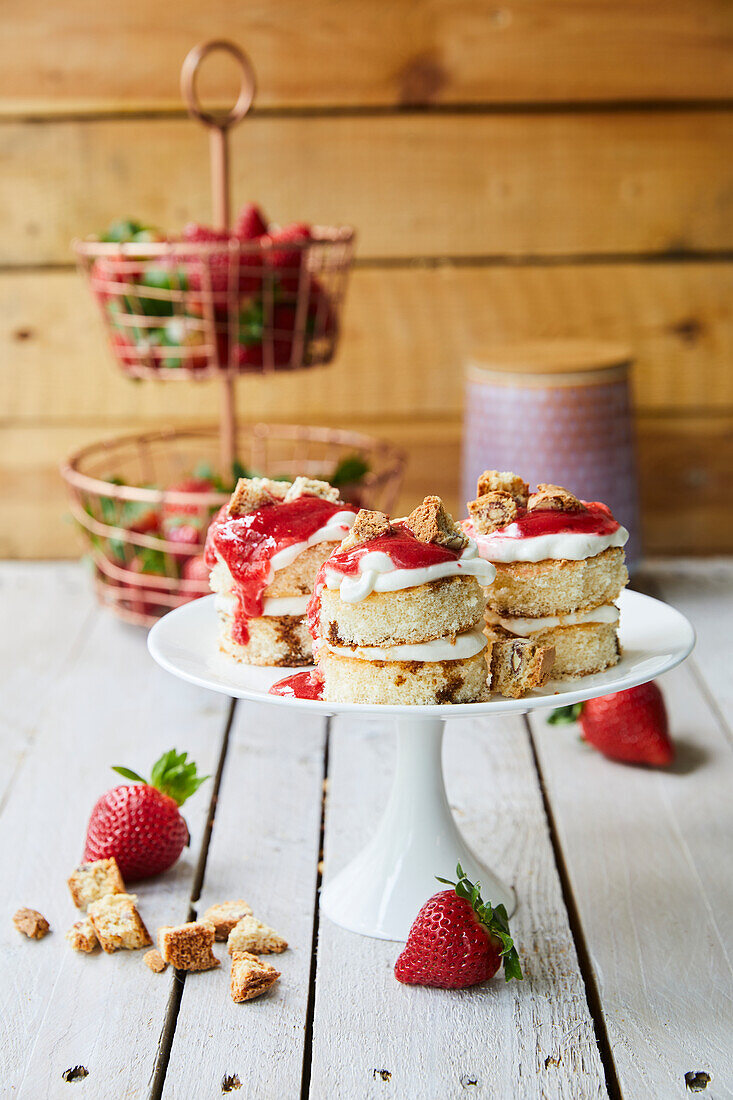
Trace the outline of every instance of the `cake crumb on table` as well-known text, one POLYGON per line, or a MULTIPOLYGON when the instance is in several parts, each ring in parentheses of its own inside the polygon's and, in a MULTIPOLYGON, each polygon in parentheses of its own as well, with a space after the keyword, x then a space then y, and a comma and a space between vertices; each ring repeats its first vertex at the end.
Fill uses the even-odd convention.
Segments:
POLYGON ((148 968, 155 973, 159 973, 164 972, 168 965, 162 957, 158 950, 152 949, 143 955, 143 960, 148 968))
POLYGON ((13 922, 18 931, 27 937, 33 939, 42 939, 50 930, 50 925, 40 912, 29 908, 23 907, 16 911, 13 917, 13 922))

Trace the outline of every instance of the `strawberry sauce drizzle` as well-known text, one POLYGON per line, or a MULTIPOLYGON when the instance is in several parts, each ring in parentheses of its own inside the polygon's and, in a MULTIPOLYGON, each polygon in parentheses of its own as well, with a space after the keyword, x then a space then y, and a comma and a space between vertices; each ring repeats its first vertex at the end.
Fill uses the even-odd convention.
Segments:
POLYGON ((314 701, 319 701, 323 699, 323 680, 317 669, 310 669, 295 673, 273 684, 269 690, 270 694, 314 701))
POLYGON ((457 560, 462 552, 438 545, 421 541, 403 524, 393 524, 391 532, 364 543, 360 543, 348 550, 332 554, 321 568, 317 577, 307 613, 307 625, 312 637, 317 637, 318 622, 320 615, 320 596, 325 583, 326 569, 345 576, 357 576, 360 571, 360 561, 366 554, 380 552, 389 556, 396 570, 407 570, 421 568, 457 560))
POLYGON ((502 538, 521 539, 561 533, 571 533, 592 534, 601 536, 612 534, 621 526, 614 518, 609 508, 601 502, 584 502, 586 510, 577 512, 543 511, 522 511, 516 519, 505 527, 491 533, 491 539, 502 538))
POLYGON ((244 645, 249 640, 248 619, 261 616, 264 608, 264 592, 272 580, 271 560, 275 554, 297 543, 303 543, 328 523, 338 511, 356 511, 351 505, 331 502, 320 498, 305 496, 293 501, 273 503, 241 517, 229 518, 224 507, 211 524, 207 537, 205 552, 205 563, 211 570, 220 556, 232 574, 237 604, 232 633, 233 641, 244 645))

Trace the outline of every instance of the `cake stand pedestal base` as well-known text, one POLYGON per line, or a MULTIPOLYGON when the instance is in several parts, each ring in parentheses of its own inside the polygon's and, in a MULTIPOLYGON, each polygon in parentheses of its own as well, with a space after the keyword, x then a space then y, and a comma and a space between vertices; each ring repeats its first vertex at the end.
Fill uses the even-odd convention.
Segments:
POLYGON ((510 916, 516 905, 515 892, 500 880, 468 847, 456 826, 446 795, 442 765, 443 719, 429 717, 397 718, 397 755, 395 775, 387 807, 374 836, 361 853, 324 887, 321 897, 321 910, 335 923, 357 933, 380 939, 405 941, 420 907, 442 887, 434 876, 454 880, 458 861, 472 882, 480 881, 484 900, 495 905, 503 902, 510 916))

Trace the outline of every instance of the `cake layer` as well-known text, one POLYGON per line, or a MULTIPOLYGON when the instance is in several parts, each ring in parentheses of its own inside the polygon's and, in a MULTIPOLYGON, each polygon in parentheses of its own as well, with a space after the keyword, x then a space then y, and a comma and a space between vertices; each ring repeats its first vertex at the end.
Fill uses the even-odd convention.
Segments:
POLYGON ((552 680, 566 680, 602 671, 615 665, 620 657, 620 648, 615 624, 594 622, 552 628, 530 635, 528 639, 538 645, 555 647, 555 658, 551 672, 552 680))
POLYGON ((365 646, 398 645, 424 642, 469 630, 482 619, 486 602, 481 586, 473 576, 455 576, 392 592, 372 593, 358 603, 348 603, 342 600, 338 590, 321 589, 317 629, 320 636, 332 646, 365 646))
POLYGON ((538 617, 563 615, 614 602, 628 580, 623 548, 610 548, 595 556, 578 561, 549 559, 535 563, 517 562, 510 564, 497 563, 495 580, 485 590, 489 607, 503 615, 538 617))
POLYGON ((500 628, 493 630, 488 627, 486 632, 489 643, 486 656, 490 672, 490 680, 491 690, 509 698, 522 698, 530 691, 545 684, 550 678, 555 658, 555 651, 550 643, 537 644, 529 640, 512 637, 500 628))
MULTIPOLYGON (((322 565, 340 543, 329 541, 317 544, 302 550, 292 562, 274 571, 271 581, 262 594, 264 599, 301 596, 310 596, 318 573, 322 565)), ((210 572, 210 586, 215 593, 230 594, 234 593, 235 583, 229 568, 220 558, 210 572)))
POLYGON ((246 644, 238 644, 232 640, 232 616, 219 612, 220 623, 219 640, 221 651, 236 660, 249 664, 263 666, 297 666, 310 664, 312 660, 312 640, 302 616, 270 616, 249 619, 247 624, 249 637, 246 644))
POLYGON ((487 701, 490 694, 487 679, 487 667, 483 650, 474 656, 458 660, 430 662, 371 662, 336 655, 325 647, 319 658, 319 668, 324 680, 323 698, 329 702, 349 702, 365 704, 400 705, 428 705, 487 701))

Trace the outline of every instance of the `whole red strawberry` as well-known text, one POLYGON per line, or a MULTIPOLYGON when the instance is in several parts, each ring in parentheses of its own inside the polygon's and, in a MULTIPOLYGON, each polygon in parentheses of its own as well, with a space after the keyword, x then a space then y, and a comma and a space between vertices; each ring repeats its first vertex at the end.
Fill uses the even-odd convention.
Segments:
POLYGON ((395 964, 395 976, 401 983, 433 986, 443 988, 464 988, 491 978, 503 962, 506 981, 522 978, 521 966, 510 934, 506 909, 502 904, 494 907, 481 901, 480 884, 471 883, 458 863, 456 884, 441 878, 437 880, 454 887, 436 894, 423 905, 411 927, 406 946, 395 964))
POLYGON ((234 235, 243 240, 253 240, 267 233, 267 224, 259 207, 254 203, 248 203, 243 206, 238 213, 234 228, 234 235))
POLYGON ((657 685, 651 682, 618 693, 599 697, 555 711, 549 720, 553 724, 580 721, 584 740, 608 757, 619 761, 659 766, 669 765, 674 757, 674 747, 668 732, 668 719, 663 696, 657 685))
POLYGON ((90 815, 83 858, 85 862, 114 857, 125 880, 132 881, 149 877, 165 871, 175 863, 189 839, 189 831, 178 809, 209 776, 197 776, 195 763, 187 761, 187 754, 170 750, 155 763, 149 782, 128 768, 116 767, 112 769, 132 781, 137 785, 122 785, 109 790, 98 799, 90 815))

